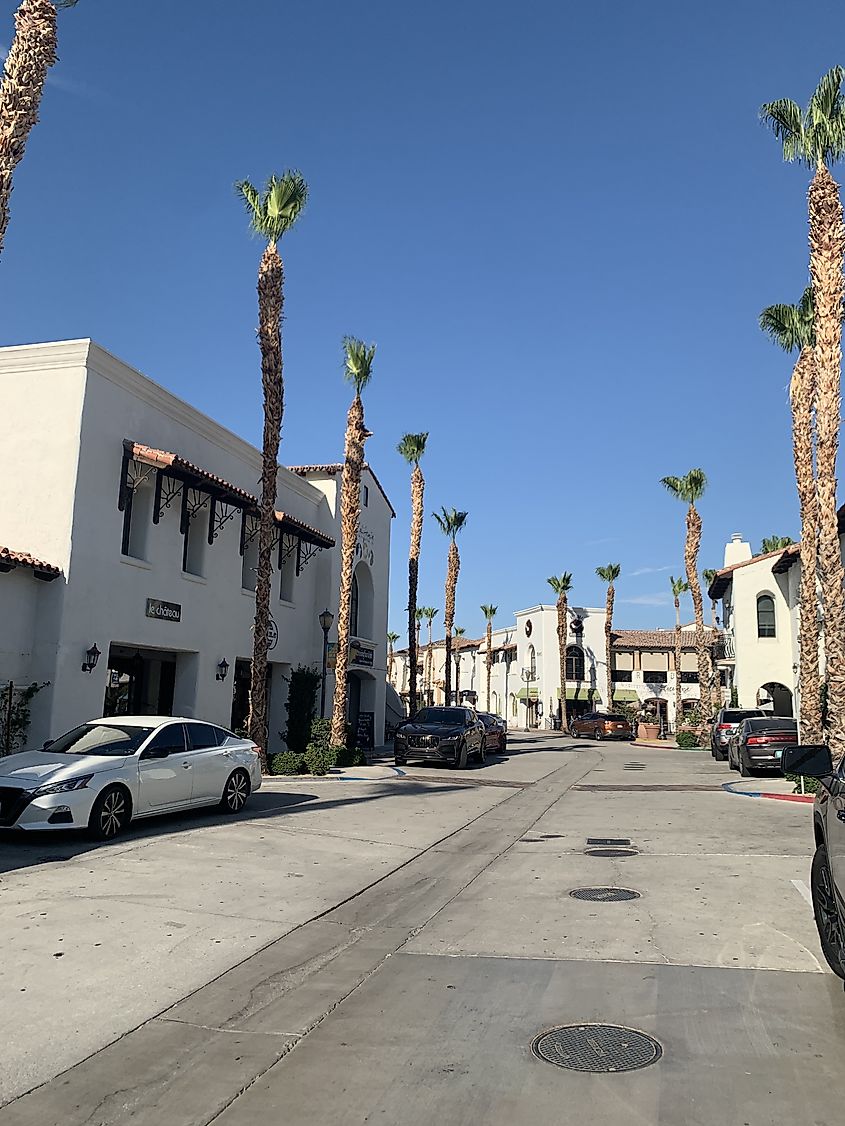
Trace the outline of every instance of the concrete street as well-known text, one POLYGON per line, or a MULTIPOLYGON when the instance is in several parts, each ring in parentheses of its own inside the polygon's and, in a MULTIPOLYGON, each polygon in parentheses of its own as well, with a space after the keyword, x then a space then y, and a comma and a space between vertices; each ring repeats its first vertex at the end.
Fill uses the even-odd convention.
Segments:
POLYGON ((769 1126, 798 1122, 824 1126, 841 1121, 841 1061, 845 1037, 845 992, 824 966, 807 897, 812 842, 811 805, 745 797, 721 789, 737 776, 704 754, 514 733, 507 757, 460 773, 409 763, 403 776, 383 766, 354 772, 363 779, 275 780, 256 796, 247 817, 235 821, 204 812, 146 824, 105 849, 69 837, 0 842, 0 896, 5 938, 2 966, 0 1125, 244 1126, 265 1123, 535 1124, 575 1122, 769 1126), (663 1058, 642 1070, 599 1075, 557 1068, 531 1054, 534 1036, 558 1024, 623 1024, 657 1038, 663 1058), (586 886, 631 888, 641 897, 623 902, 582 902, 568 892, 586 886), (637 853, 622 857, 586 856, 587 838, 629 838, 637 853))

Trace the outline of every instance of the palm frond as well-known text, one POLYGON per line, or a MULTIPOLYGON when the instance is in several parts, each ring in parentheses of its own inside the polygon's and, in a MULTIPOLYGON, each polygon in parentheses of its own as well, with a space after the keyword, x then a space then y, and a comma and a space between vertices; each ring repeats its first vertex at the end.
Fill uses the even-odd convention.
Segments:
POLYGON ((782 143, 784 159, 789 162, 801 158, 804 140, 804 128, 802 112, 798 104, 790 99, 779 99, 762 106, 759 114, 761 121, 771 129, 777 139, 782 143))
POLYGON ((261 193, 247 180, 236 182, 236 191, 244 198, 253 231, 264 237, 268 243, 276 243, 292 228, 305 206, 308 191, 306 182, 299 171, 288 171, 279 176, 271 175, 261 193))
POLYGON ((605 582, 609 584, 614 583, 621 573, 621 565, 617 563, 612 563, 605 566, 600 566, 596 568, 596 575, 605 582))
POLYGON ((661 483, 672 496, 689 504, 693 504, 703 496, 707 485, 707 479, 703 470, 699 468, 693 468, 683 477, 674 476, 662 478, 661 483))
POLYGON ((568 572, 564 572, 561 576, 552 576, 547 579, 547 583, 557 595, 569 593, 572 583, 572 574, 568 572))
POLYGON ((677 579, 671 576, 670 577, 670 584, 674 598, 679 598, 681 594, 689 592, 689 584, 683 579, 677 579))
POLYGON ((465 636, 466 631, 464 627, 460 627, 456 626, 453 630, 453 635, 458 638, 465 636))
POLYGON ((486 620, 491 624, 498 611, 498 606, 490 604, 482 604, 480 608, 486 620))
POLYGON ((78 0, 54 0, 55 6, 57 10, 60 10, 70 8, 76 6, 78 0))
POLYGON ((387 635, 387 639, 392 645, 400 638, 400 634, 396 632, 392 631, 388 631, 387 635))
POLYGON ((459 511, 454 508, 448 509, 441 507, 441 513, 432 513, 442 532, 447 535, 454 541, 458 532, 462 530, 468 517, 468 513, 459 511))
POLYGON ((840 66, 833 66, 820 80, 810 100, 808 108, 808 116, 812 124, 823 121, 834 121, 843 111, 842 83, 845 78, 845 70, 840 66))
POLYGON ((396 447, 398 453, 410 464, 417 466, 425 451, 428 436, 428 432, 422 433, 406 433, 396 447))
POLYGON ((356 338, 349 336, 343 338, 344 362, 344 378, 354 386, 359 396, 370 381, 372 374, 372 367, 376 349, 376 344, 368 345, 356 338))
POLYGON ((766 554, 784 549, 794 542, 789 536, 781 536, 773 535, 763 538, 761 545, 761 554, 766 554))
POLYGON ((709 568, 702 569, 702 576, 708 589, 711 586, 718 573, 717 569, 709 568))
POLYGON ((422 622, 425 616, 425 607, 417 607, 415 611, 415 618, 417 622, 422 622))

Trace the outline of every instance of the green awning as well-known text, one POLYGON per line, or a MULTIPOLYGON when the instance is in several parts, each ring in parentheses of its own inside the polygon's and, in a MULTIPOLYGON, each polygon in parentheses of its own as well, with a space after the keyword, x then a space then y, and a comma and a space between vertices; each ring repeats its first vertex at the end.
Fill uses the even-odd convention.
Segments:
MULTIPOLYGON (((569 701, 586 701, 590 703, 600 704, 602 701, 600 692, 596 689, 579 682, 576 684, 567 684, 566 693, 566 699, 569 701)), ((557 690, 557 698, 560 699, 561 695, 560 689, 557 690)))
POLYGON ((639 698, 636 690, 628 689, 614 688, 613 693, 613 697, 614 701, 625 702, 638 702, 639 698))
MULTIPOLYGON (((539 689, 532 687, 530 690, 530 700, 537 700, 539 695, 539 689)), ((522 688, 518 693, 517 698, 522 701, 526 701, 526 689, 522 688)))

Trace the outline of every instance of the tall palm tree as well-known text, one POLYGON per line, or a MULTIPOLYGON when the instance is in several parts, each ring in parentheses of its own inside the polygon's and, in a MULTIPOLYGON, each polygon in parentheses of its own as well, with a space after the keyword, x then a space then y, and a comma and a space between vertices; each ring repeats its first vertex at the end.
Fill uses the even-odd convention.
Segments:
POLYGON ((365 428, 362 392, 370 382, 376 348, 352 337, 343 339, 344 363, 343 376, 354 388, 355 393, 347 415, 344 463, 342 474, 340 503, 341 537, 340 573, 334 703, 332 717, 331 741, 334 746, 344 746, 346 742, 348 679, 348 665, 354 561, 359 528, 361 501, 361 480, 364 462, 364 444, 371 433, 365 428))
POLYGON ((453 632, 456 644, 456 648, 454 660, 455 674, 455 701, 456 705, 460 705, 460 645, 461 640, 465 635, 465 628, 456 626, 453 632))
POLYGON ((567 692, 566 659, 568 624, 568 596, 572 586, 572 573, 565 572, 560 576, 552 576, 546 580, 557 597, 556 605, 557 617, 557 632, 559 648, 560 677, 561 687, 560 691, 561 723, 561 730, 567 730, 567 692))
POLYGON ((607 690, 606 702, 608 711, 612 711, 613 691, 612 668, 612 622, 615 594, 615 582, 621 572, 621 566, 617 562, 596 568, 596 574, 603 581, 608 584, 606 599, 605 636, 606 654, 607 690))
POLYGON ((412 510, 408 570, 409 700, 409 714, 413 716, 417 707, 417 674, 419 630, 417 624, 417 600, 419 565, 424 517, 424 492, 425 482, 419 463, 424 453, 428 437, 427 433, 405 434, 397 446, 397 451, 411 467, 411 502, 412 510))
POLYGON ((456 590, 460 567, 460 557, 456 541, 457 534, 465 527, 468 513, 441 507, 441 512, 432 514, 440 529, 449 539, 447 559, 447 570, 445 584, 444 620, 445 640, 445 702, 448 707, 451 700, 451 654, 452 630, 454 623, 456 590))
POLYGON ((399 640, 399 633, 392 631, 388 631, 387 635, 388 649, 388 680, 393 683, 394 663, 395 665, 394 648, 395 642, 399 640))
POLYGON ((712 692, 710 660, 704 627, 702 596, 697 567, 697 562, 701 541, 702 522, 695 505, 705 492, 707 481, 704 471, 699 468, 693 468, 684 477, 670 476, 661 479, 661 483, 673 497, 687 504, 685 552, 685 563, 686 577, 692 597, 695 617, 695 633, 699 680, 700 705, 703 712, 709 700, 715 706, 712 692))
POLYGON ((284 276, 283 264, 278 249, 278 242, 294 226, 306 203, 307 185, 299 172, 289 170, 280 177, 272 175, 261 193, 248 181, 240 181, 235 188, 244 201, 253 231, 267 241, 259 264, 257 285, 259 322, 257 334, 261 355, 264 424, 263 429, 261 485, 259 507, 258 551, 250 693, 249 734, 261 751, 262 767, 266 769, 268 736, 267 695, 267 667, 272 569, 271 553, 275 531, 275 509, 279 450, 284 404, 284 391, 281 334, 284 276))
POLYGON ((681 668, 682 659, 681 646, 680 594, 689 592, 690 588, 688 582, 670 576, 670 581, 674 602, 676 620, 674 638, 675 693, 675 727, 677 732, 683 714, 682 705, 682 691, 681 668))
POLYGON ((486 710, 489 714, 491 701, 491 678, 492 662, 492 624, 499 608, 491 604, 482 604, 480 608, 486 620, 486 710))
POLYGON ((829 744, 837 761, 845 752, 845 593, 837 517, 836 464, 841 416, 840 386, 843 285, 843 254, 845 250, 845 226, 839 188, 828 167, 845 154, 845 99, 842 92, 845 69, 835 66, 822 77, 805 110, 788 98, 765 104, 760 114, 782 144, 784 160, 799 162, 813 171, 808 196, 810 279, 813 293, 814 321, 815 396, 818 542, 818 565, 824 610, 824 637, 828 698, 829 744))
POLYGON ((428 644, 426 656, 425 680, 426 703, 434 704, 434 671, 433 648, 433 621, 439 612, 437 608, 428 606, 423 608, 423 616, 427 623, 428 629, 428 644))
MULTIPOLYGON (((718 573, 716 569, 706 568, 701 572, 705 587, 709 591, 718 573)), ((716 620, 717 606, 717 601, 711 598, 711 625, 715 628, 717 624, 716 620)))
MULTIPOLYGON (((799 707, 803 741, 817 744, 822 738, 818 610, 817 603, 819 517, 817 487, 814 469, 816 371, 815 350, 813 289, 807 286, 798 305, 772 305, 763 310, 760 316, 760 328, 786 352, 798 352, 790 383, 793 456, 801 524, 799 600, 799 667, 798 671, 799 707)), ((760 546, 763 553, 787 546, 791 541, 784 537, 767 537, 760 546)))
POLYGON ((794 542, 789 536, 783 536, 773 535, 762 538, 760 553, 765 554, 783 550, 794 542))
POLYGON ((57 59, 57 10, 74 6, 78 0, 22 0, 15 14, 15 34, 5 61, 0 89, 0 250, 1 254, 10 216, 9 207, 15 169, 23 156, 30 133, 37 122, 42 94, 48 71, 57 59))

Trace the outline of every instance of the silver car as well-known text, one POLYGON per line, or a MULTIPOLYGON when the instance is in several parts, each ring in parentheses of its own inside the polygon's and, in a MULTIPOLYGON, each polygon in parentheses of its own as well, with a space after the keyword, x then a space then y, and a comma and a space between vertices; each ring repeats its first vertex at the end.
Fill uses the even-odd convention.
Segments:
POLYGON ((154 716, 124 716, 90 720, 41 748, 0 758, 0 827, 34 831, 86 828, 98 840, 109 840, 125 830, 131 821, 194 806, 218 805, 226 812, 239 813, 252 791, 261 786, 260 758, 256 745, 217 726, 192 719, 154 716))

